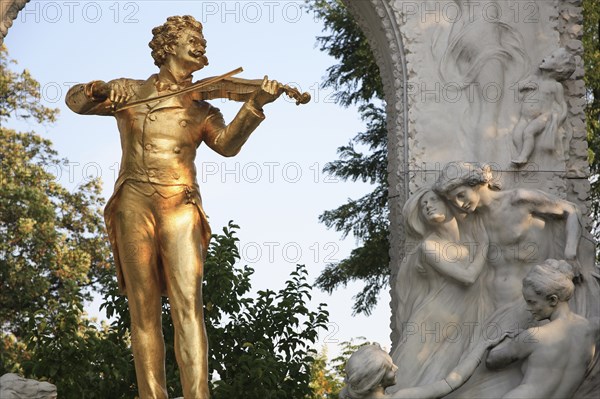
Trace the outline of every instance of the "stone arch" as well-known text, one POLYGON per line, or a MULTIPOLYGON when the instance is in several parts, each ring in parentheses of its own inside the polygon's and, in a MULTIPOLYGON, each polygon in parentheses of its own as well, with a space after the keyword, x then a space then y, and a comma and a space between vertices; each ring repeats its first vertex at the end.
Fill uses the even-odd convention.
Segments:
MULTIPOLYGON (((387 0, 342 0, 346 5, 366 36, 378 64, 383 84, 386 104, 388 139, 388 179, 389 187, 388 198, 390 229, 390 264, 391 274, 390 281, 394 282, 404 253, 404 226, 402 220, 402 208, 408 196, 408 149, 407 134, 408 130, 407 69, 403 42, 400 30, 400 23, 397 19, 397 14, 392 8, 391 2, 387 0)), ((397 307, 398 301, 395 290, 391 289, 391 341, 395 344, 399 339, 399 333, 395 327, 393 310, 397 307)))

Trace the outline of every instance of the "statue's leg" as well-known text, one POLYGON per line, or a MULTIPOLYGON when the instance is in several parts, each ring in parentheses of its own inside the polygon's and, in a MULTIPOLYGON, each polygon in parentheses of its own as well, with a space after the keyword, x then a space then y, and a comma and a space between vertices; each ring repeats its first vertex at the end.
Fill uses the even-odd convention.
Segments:
POLYGON ((165 353, 161 319, 161 292, 155 240, 155 229, 154 218, 152 214, 153 203, 158 195, 146 196, 125 184, 121 189, 115 211, 115 224, 117 245, 119 250, 121 265, 126 286, 128 302, 131 318, 132 347, 140 399, 168 399, 166 388, 165 353))
POLYGON ((523 144, 520 155, 516 159, 511 162, 522 165, 528 162, 535 148, 535 138, 543 131, 546 126, 548 122, 548 118, 546 114, 545 114, 538 117, 534 120, 530 122, 524 130, 523 137, 523 144))
POLYGON ((200 215, 196 205, 188 202, 185 193, 166 200, 169 204, 161 214, 158 220, 160 253, 164 268, 175 333, 175 350, 185 398, 208 399, 208 346, 203 314, 202 290, 203 268, 201 241, 202 236, 200 215))

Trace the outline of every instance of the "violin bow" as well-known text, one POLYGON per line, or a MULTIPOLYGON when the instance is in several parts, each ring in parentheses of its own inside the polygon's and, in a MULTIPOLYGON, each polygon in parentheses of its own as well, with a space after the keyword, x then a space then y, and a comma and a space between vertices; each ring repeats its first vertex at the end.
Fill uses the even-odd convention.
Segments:
POLYGON ((243 72, 243 68, 240 67, 221 75, 209 78, 204 79, 189 86, 183 89, 169 93, 164 94, 156 96, 151 98, 134 101, 126 104, 119 108, 114 110, 115 113, 140 105, 162 100, 166 99, 182 94, 194 91, 198 89, 218 82, 222 80, 243 72))

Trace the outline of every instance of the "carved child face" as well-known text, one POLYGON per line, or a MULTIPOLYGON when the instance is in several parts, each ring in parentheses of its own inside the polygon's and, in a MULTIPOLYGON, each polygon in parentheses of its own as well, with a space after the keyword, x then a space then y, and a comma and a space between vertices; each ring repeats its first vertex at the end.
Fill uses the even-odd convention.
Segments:
POLYGON ((473 213, 477 208, 479 204, 480 200, 480 196, 477 188, 469 186, 460 186, 448 192, 448 198, 453 204, 464 212, 469 213, 473 213))
POLYGON ((432 191, 427 191, 421 198, 420 203, 421 211, 422 215, 427 222, 432 224, 437 223, 441 223, 445 221, 448 210, 444 201, 436 194, 432 191))
POLYGON ((181 34, 176 43, 172 48, 170 55, 176 60, 178 64, 185 68, 188 68, 191 72, 199 70, 208 64, 208 60, 205 55, 206 49, 206 41, 200 32, 189 29, 181 34))
POLYGON ((559 48, 554 51, 543 59, 539 66, 542 71, 553 72, 552 75, 556 75, 556 79, 562 80, 567 79, 574 71, 576 66, 573 56, 564 48, 559 48))
POLYGON ((555 309, 558 302, 558 299, 556 295, 552 295, 548 298, 544 295, 539 294, 530 286, 524 286, 522 292, 523 292, 523 296, 527 304, 527 309, 537 321, 541 321, 550 318, 555 309))

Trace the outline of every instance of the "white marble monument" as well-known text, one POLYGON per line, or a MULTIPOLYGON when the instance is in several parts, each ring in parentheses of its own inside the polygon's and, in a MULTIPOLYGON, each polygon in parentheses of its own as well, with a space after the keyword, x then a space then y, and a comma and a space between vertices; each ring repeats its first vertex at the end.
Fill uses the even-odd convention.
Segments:
POLYGON ((42 382, 24 378, 12 373, 8 373, 0 377, 0 398, 5 399, 57 399, 57 391, 56 386, 47 382, 42 382))
POLYGON ((597 355, 600 290, 594 257, 595 245, 589 233, 589 192, 581 36, 582 13, 580 0, 484 0, 478 1, 456 0, 435 1, 389 0, 361 2, 347 1, 374 47, 384 82, 388 112, 391 227, 392 361, 397 369, 394 383, 384 379, 365 397, 352 388, 357 374, 356 359, 348 369, 348 397, 404 398, 408 389, 427 389, 447 378, 455 368, 481 351, 481 346, 506 334, 510 337, 489 352, 484 349, 482 363, 471 371, 465 384, 450 391, 412 391, 418 397, 500 398, 505 397, 590 397, 600 388, 597 355), (541 295, 547 309, 562 308, 546 317, 537 317, 530 289, 523 288, 532 272, 554 262, 570 266, 572 274, 562 278, 572 282, 572 294, 565 297, 545 292, 541 295), (581 325, 577 333, 556 327, 560 315, 581 325), (570 367, 561 362, 571 356, 580 368, 570 367), (540 373, 551 379, 541 386, 535 376, 540 373), (511 347, 510 362, 501 353, 511 347), (576 342, 569 339, 570 334, 579 334, 576 342))

